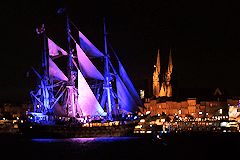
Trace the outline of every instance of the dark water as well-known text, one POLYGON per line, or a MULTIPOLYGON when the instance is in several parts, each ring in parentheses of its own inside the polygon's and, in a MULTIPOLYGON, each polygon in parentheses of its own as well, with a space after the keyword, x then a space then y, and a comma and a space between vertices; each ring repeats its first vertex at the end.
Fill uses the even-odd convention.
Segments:
POLYGON ((151 138, 129 137, 98 138, 80 138, 58 139, 29 139, 21 137, 9 136, 0 136, 0 144, 1 148, 0 153, 0 157, 7 157, 4 159, 29 159, 36 160, 40 159, 44 160, 48 159, 65 160, 75 159, 77 160, 94 159, 115 160, 152 159, 194 159, 221 159, 227 155, 227 159, 239 157, 240 141, 240 133, 235 134, 183 134, 171 135, 164 137, 164 141, 157 141, 151 138))

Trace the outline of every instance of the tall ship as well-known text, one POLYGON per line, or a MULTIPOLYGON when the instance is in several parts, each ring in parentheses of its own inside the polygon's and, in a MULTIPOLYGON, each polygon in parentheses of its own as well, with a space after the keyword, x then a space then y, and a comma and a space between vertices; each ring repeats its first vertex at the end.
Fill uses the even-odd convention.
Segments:
POLYGON ((102 52, 96 47, 90 41, 67 16, 65 16, 66 24, 66 31, 67 51, 57 44, 51 36, 46 33, 44 25, 37 29, 37 33, 43 40, 43 47, 41 69, 32 68, 38 78, 34 91, 30 91, 32 103, 32 109, 26 112, 26 119, 23 123, 19 124, 19 128, 22 134, 33 137, 91 137, 114 136, 127 136, 132 134, 135 127, 139 121, 140 107, 144 107, 141 99, 116 53, 112 48, 107 38, 105 19, 104 22, 104 52, 102 52), (57 63, 59 59, 66 59, 66 65, 64 69, 60 69, 60 67, 57 63), (77 36, 72 34, 77 32, 77 36))

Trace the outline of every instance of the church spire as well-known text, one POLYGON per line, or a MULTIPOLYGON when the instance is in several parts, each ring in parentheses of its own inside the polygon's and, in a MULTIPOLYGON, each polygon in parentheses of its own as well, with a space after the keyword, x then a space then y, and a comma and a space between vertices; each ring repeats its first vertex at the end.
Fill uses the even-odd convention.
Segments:
POLYGON ((160 53, 158 48, 158 51, 156 65, 154 65, 155 69, 153 75, 153 96, 157 97, 159 96, 160 88, 159 80, 160 70, 160 53))
POLYGON ((159 75, 160 73, 160 52, 158 48, 157 60, 156 65, 156 70, 159 75))
POLYGON ((169 58, 168 67, 168 71, 167 69, 168 74, 170 74, 171 75, 173 67, 172 61, 171 50, 170 48, 169 58))
POLYGON ((166 93, 167 91, 166 95, 167 97, 171 97, 172 95, 172 87, 170 81, 171 81, 171 77, 173 66, 172 61, 171 48, 170 50, 169 57, 168 68, 166 74, 166 89, 167 87, 166 93))

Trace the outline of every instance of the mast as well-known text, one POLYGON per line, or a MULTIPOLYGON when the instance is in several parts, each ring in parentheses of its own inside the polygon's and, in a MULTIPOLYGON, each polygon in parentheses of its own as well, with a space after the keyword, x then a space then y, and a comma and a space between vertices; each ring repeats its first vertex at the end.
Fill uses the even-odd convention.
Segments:
POLYGON ((73 67, 72 62, 72 54, 70 40, 71 40, 70 33, 69 18, 67 14, 66 15, 66 27, 67 33, 68 51, 69 55, 68 53, 68 66, 67 71, 69 82, 68 80, 68 85, 73 85, 72 78, 72 65, 73 67))
POLYGON ((48 58, 49 60, 48 50, 47 37, 45 31, 44 24, 42 24, 41 28, 36 28, 37 34, 42 35, 43 39, 43 47, 44 47, 43 51, 42 64, 43 72, 43 76, 41 81, 41 85, 40 90, 41 88, 42 92, 40 100, 43 103, 40 103, 41 108, 37 107, 37 109, 35 105, 34 106, 34 112, 38 112, 47 113, 50 111, 51 113, 50 103, 49 84, 49 63, 48 58))
POLYGON ((112 107, 111 101, 111 97, 110 88, 111 90, 110 81, 110 77, 109 68, 108 59, 109 57, 107 47, 107 36, 106 38, 107 34, 106 30, 105 17, 104 20, 104 47, 105 51, 104 62, 105 62, 104 71, 105 78, 104 83, 104 89, 106 89, 107 93, 107 104, 106 106, 108 119, 112 120, 112 110, 111 105, 112 107))
POLYGON ((41 30, 42 31, 40 31, 43 36, 44 49, 43 54, 43 60, 42 65, 44 72, 43 70, 44 74, 44 78, 43 78, 45 82, 45 84, 47 84, 47 80, 49 75, 49 69, 48 56, 47 39, 45 31, 44 25, 43 23, 41 30))
POLYGON ((43 74, 43 80, 47 82, 45 83, 43 84, 47 84, 48 77, 49 75, 49 68, 48 57, 47 38, 45 31, 45 28, 43 23, 42 26, 38 28, 36 28, 36 31, 38 35, 42 35, 43 41, 43 51, 42 58, 42 62, 41 66, 42 64, 43 74))
POLYGON ((67 37, 68 55, 68 59, 67 72, 68 80, 66 88, 67 88, 67 95, 66 104, 67 115, 71 117, 75 117, 77 112, 76 110, 76 106, 77 100, 75 99, 75 95, 77 94, 75 90, 75 83, 74 83, 76 76, 74 79, 73 66, 73 61, 72 63, 73 54, 71 44, 71 34, 69 19, 68 14, 65 8, 66 22, 67 37))

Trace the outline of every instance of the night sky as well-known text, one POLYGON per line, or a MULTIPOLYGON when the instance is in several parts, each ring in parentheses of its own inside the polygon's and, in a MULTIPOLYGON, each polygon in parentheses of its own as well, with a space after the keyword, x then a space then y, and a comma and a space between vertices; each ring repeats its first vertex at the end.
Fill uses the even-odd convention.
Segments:
POLYGON ((25 1, 11 1, 1 4, 1 65, 0 102, 11 101, 25 101, 25 98, 29 96, 30 80, 26 78, 26 74, 34 64, 38 62, 41 46, 39 46, 39 38, 34 29, 44 22, 47 34, 59 43, 65 42, 60 40, 64 34, 61 15, 57 15, 57 9, 66 4, 70 18, 80 30, 99 50, 103 51, 103 17, 106 17, 109 39, 115 51, 118 55, 137 89, 144 89, 146 79, 151 79, 153 71, 153 66, 156 62, 157 49, 160 49, 162 67, 166 67, 168 55, 171 47, 174 68, 173 71, 173 84, 176 89, 187 88, 197 89, 206 88, 221 88, 233 95, 240 95, 240 78, 239 74, 240 62, 240 7, 239 3, 231 1, 193 1, 187 0, 183 1, 175 0, 130 0, 116 0, 112 1, 94 0, 73 0, 69 2, 53 0, 25 1))

